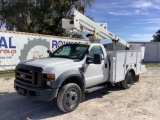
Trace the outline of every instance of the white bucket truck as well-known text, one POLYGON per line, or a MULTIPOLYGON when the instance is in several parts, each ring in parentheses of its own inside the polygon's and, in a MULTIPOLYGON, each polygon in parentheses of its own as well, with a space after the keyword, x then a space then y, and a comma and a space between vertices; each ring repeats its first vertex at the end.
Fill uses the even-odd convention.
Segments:
POLYGON ((42 100, 50 101, 56 97, 58 106, 62 111, 67 112, 73 111, 79 104, 79 103, 85 99, 85 93, 90 92, 106 87, 109 82, 113 85, 117 84, 125 89, 130 88, 133 82, 139 80, 139 76, 141 72, 142 52, 140 46, 132 45, 129 44, 125 41, 107 30, 106 24, 97 23, 88 18, 82 14, 75 10, 71 15, 71 19, 62 19, 62 27, 68 32, 83 33, 87 33, 91 43, 89 44, 67 44, 60 47, 53 53, 49 52, 49 57, 45 58, 34 59, 21 62, 16 66, 14 86, 18 93, 35 99, 42 100), (124 46, 124 50, 118 50, 106 51, 103 45, 98 43, 100 39, 111 38, 116 48, 116 42, 124 46))

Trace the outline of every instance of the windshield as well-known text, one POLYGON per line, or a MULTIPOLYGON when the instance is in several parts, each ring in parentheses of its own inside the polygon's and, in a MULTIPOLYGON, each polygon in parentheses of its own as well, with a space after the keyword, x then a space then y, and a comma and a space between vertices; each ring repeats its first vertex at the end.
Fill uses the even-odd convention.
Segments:
POLYGON ((59 57, 63 58, 76 59, 83 59, 86 52, 89 46, 88 45, 76 44, 66 44, 68 45, 64 45, 60 47, 53 53, 51 57, 59 57))

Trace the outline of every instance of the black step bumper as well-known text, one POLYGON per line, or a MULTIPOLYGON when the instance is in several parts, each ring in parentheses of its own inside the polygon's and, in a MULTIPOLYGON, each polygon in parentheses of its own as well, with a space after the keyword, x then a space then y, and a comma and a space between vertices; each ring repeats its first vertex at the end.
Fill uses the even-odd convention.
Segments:
POLYGON ((47 101, 51 101, 53 99, 57 97, 58 89, 57 87, 57 89, 45 88, 39 88, 33 87, 26 85, 20 83, 16 81, 14 81, 14 87, 17 92, 22 95, 33 98, 34 99, 47 101))

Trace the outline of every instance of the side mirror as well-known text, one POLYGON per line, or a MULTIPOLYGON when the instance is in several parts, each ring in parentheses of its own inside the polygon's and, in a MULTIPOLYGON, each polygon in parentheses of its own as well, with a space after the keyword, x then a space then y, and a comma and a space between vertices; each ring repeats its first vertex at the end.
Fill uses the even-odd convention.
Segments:
POLYGON ((86 59, 86 64, 89 64, 94 63, 94 59, 92 57, 88 56, 86 59))
POLYGON ((94 54, 94 64, 101 64, 102 58, 103 57, 99 54, 94 54))
POLYGON ((47 52, 49 55, 50 58, 52 56, 52 52, 49 50, 47 50, 47 52))
POLYGON ((51 53, 51 51, 49 50, 47 50, 47 53, 51 53))
POLYGON ((94 54, 94 57, 89 57, 89 55, 86 59, 86 64, 91 64, 92 63, 97 64, 101 64, 102 58, 103 57, 99 54, 94 54))

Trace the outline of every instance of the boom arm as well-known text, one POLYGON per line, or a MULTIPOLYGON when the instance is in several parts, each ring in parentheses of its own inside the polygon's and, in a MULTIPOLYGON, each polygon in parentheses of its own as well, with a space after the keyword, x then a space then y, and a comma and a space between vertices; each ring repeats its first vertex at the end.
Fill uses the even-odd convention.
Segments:
POLYGON ((127 47, 130 47, 130 45, 124 40, 118 37, 109 31, 107 29, 107 24, 101 23, 97 23, 87 17, 76 10, 75 9, 71 15, 71 19, 62 19, 62 28, 63 28, 67 31, 65 32, 82 33, 86 33, 89 35, 87 36, 92 36, 92 38, 89 37, 92 42, 93 38, 95 40, 105 39, 110 38, 112 41, 117 42, 127 47))

